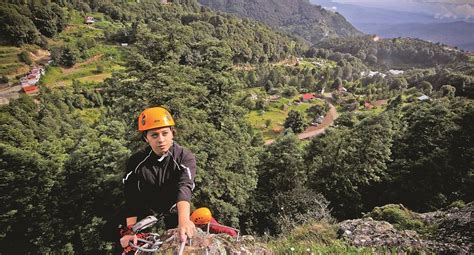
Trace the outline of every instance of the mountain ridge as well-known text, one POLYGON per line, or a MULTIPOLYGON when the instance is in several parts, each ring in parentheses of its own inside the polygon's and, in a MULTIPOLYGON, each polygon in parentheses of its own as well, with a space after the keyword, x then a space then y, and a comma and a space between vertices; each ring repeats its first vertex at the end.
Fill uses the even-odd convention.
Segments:
POLYGON ((347 21, 342 15, 328 11, 319 6, 312 5, 308 0, 299 0, 295 1, 283 0, 261 0, 257 1, 243 0, 199 0, 199 3, 212 9, 227 12, 241 16, 258 20, 270 26, 278 28, 293 35, 297 36, 311 43, 315 43, 327 37, 350 37, 363 34, 347 21))
POLYGON ((327 9, 341 14, 358 29, 365 33, 372 34, 376 34, 384 38, 409 37, 430 41, 435 43, 438 42, 461 48, 467 50, 473 51, 474 37, 474 25, 472 19, 460 20, 450 19, 452 20, 440 19, 425 13, 419 13, 397 10, 393 10, 377 7, 371 7, 334 2, 329 0, 310 0, 311 4, 320 5, 327 9))

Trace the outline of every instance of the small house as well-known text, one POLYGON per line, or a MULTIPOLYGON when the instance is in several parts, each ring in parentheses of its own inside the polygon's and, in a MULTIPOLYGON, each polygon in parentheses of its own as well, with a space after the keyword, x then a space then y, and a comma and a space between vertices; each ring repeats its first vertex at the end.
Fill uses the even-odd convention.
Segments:
POLYGON ((364 102, 364 107, 366 110, 370 110, 375 107, 373 106, 375 105, 373 105, 369 102, 365 101, 367 102, 364 102))
POLYGON ((421 101, 425 101, 430 99, 430 97, 426 95, 423 95, 417 98, 417 99, 421 101))
POLYGON ((313 93, 306 93, 302 95, 301 94, 300 101, 303 102, 307 102, 312 100, 316 98, 316 95, 313 93))
POLYGON ((87 24, 91 24, 95 23, 95 21, 94 17, 90 16, 87 16, 85 19, 85 23, 87 24))
POLYGON ((345 87, 341 86, 338 88, 338 91, 342 93, 343 92, 347 92, 347 89, 345 87))
POLYGON ((35 94, 39 92, 39 91, 38 87, 33 85, 34 86, 28 86, 22 87, 23 92, 26 94, 35 94))
POLYGON ((278 95, 271 95, 270 94, 269 99, 271 102, 275 102, 279 100, 278 99, 281 97, 278 95))

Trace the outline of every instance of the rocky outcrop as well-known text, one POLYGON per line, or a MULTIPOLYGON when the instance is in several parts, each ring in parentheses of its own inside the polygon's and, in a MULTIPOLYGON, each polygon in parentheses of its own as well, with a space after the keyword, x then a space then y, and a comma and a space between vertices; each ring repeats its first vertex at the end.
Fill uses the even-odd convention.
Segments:
POLYGON ((377 248, 381 247, 389 249, 394 249, 398 251, 423 251, 432 252, 438 254, 473 254, 474 227, 473 222, 474 203, 471 203, 462 208, 452 208, 448 210, 420 214, 411 212, 415 217, 423 222, 427 227, 431 229, 430 233, 426 234, 422 236, 414 230, 398 230, 391 224, 382 220, 375 220, 370 217, 361 219, 347 220, 339 223, 338 237, 353 245, 377 248))
POLYGON ((444 211, 439 211, 421 214, 419 215, 425 223, 430 224, 436 227, 436 231, 433 232, 432 237, 435 241, 445 243, 455 244, 468 250, 469 254, 474 254, 474 221, 473 223, 474 215, 474 201, 461 208, 454 207, 444 211))
MULTIPOLYGON (((234 255, 256 254, 269 255, 274 253, 264 245, 259 243, 251 236, 241 236, 237 239, 224 234, 209 234, 199 229, 191 242, 192 243, 187 242, 183 254, 236 254, 234 255)), ((180 249, 180 243, 177 237, 176 229, 169 229, 161 238, 162 240, 166 240, 159 249, 159 253, 166 254, 174 254, 180 249)))
POLYGON ((425 244, 416 231, 408 230, 398 231, 389 223, 385 221, 376 221, 369 217, 369 218, 351 220, 347 220, 339 223, 338 237, 355 246, 380 247, 407 249, 423 250, 426 248, 425 244))

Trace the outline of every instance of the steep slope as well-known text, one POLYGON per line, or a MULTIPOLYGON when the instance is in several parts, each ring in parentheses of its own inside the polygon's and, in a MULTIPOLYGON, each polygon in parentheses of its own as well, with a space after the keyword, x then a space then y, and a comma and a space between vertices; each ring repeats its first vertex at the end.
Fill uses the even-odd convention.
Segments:
POLYGON ((245 17, 252 18, 263 22, 273 27, 278 28, 292 34, 300 37, 311 43, 315 43, 324 38, 331 37, 349 37, 362 34, 356 29, 339 14, 327 11, 319 6, 311 5, 308 0, 235 0, 198 0, 201 4, 216 10, 232 13, 245 17))

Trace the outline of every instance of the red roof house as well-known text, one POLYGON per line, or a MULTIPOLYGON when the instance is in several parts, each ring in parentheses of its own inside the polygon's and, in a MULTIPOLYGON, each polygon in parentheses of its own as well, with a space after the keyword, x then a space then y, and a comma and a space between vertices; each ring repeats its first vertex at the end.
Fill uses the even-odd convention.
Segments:
POLYGON ((39 90, 37 86, 25 86, 27 87, 22 87, 23 92, 27 94, 33 94, 39 92, 39 90))
POLYGON ((364 105, 365 109, 367 110, 371 110, 374 106, 369 102, 365 102, 364 105))
POLYGON ((301 99, 302 102, 306 102, 312 100, 316 98, 316 95, 313 93, 306 93, 302 95, 300 99, 301 99))

